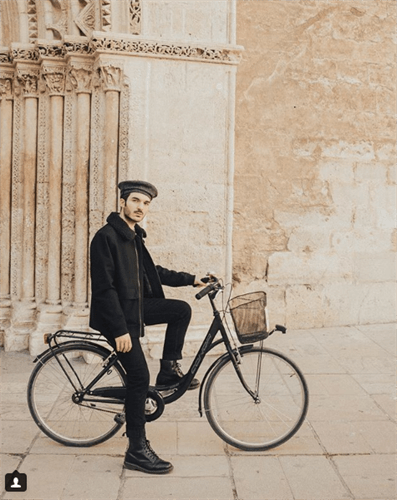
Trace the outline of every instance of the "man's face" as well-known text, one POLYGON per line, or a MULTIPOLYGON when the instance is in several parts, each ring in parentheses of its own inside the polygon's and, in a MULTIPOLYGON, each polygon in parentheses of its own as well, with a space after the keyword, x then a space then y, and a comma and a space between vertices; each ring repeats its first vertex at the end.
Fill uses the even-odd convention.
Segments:
POLYGON ((129 221, 133 223, 138 223, 142 221, 148 212, 151 201, 150 197, 149 197, 142 193, 136 192, 131 192, 126 202, 122 198, 120 201, 120 205, 123 212, 125 218, 129 221))

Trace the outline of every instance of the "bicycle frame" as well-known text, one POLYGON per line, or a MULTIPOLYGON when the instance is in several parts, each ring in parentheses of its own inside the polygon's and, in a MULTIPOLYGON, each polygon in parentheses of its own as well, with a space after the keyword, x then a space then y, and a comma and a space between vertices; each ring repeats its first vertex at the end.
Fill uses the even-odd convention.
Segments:
MULTIPOLYGON (((225 344, 226 352, 215 360, 204 375, 199 392, 199 412, 202 417, 202 400, 203 388, 209 375, 216 365, 226 357, 230 356, 240 382, 255 401, 258 397, 247 385, 239 368, 239 356, 252 348, 252 343, 235 349, 232 346, 219 312, 214 301, 219 290, 213 290, 208 295, 212 307, 214 318, 204 339, 189 369, 180 383, 171 386, 157 387, 151 386, 149 390, 157 392, 165 404, 169 404, 179 399, 184 395, 207 354, 218 345, 225 344), (220 339, 214 340, 218 333, 222 334, 220 339)), ((119 404, 124 404, 126 387, 105 387, 91 390, 94 386, 112 367, 118 360, 117 353, 102 346, 109 353, 103 368, 84 390, 81 382, 66 357, 64 357, 79 383, 82 390, 78 389, 56 355, 55 358, 76 392, 75 397, 78 402, 99 403, 104 401, 119 404)), ((88 345, 92 344, 92 334, 75 331, 60 330, 48 337, 49 350, 55 351, 62 346, 80 341, 88 345), (58 337, 72 338, 73 340, 61 343, 57 342, 58 337), (50 345, 53 340, 56 346, 50 345)), ((95 333, 95 341, 100 341, 109 345, 106 339, 95 333)), ((39 361, 48 350, 40 354, 33 362, 39 361)))

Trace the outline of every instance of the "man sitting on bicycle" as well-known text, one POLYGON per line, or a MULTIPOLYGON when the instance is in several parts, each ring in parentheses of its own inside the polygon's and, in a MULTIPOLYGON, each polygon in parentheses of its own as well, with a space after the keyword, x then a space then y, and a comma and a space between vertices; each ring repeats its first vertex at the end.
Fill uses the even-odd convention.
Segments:
MULTIPOLYGON (((158 193, 154 185, 144 181, 124 181, 119 184, 121 213, 112 212, 107 219, 107 224, 98 231, 91 242, 90 253, 92 294, 90 318, 90 326, 103 334, 118 353, 119 358, 127 374, 125 409, 126 415, 126 433, 129 440, 129 445, 125 456, 124 467, 150 473, 161 474, 170 472, 174 466, 159 458, 150 446, 145 433, 145 402, 149 386, 149 371, 139 339, 144 335, 144 325, 167 324, 163 353, 156 385, 171 385, 179 382, 184 376, 177 361, 181 359, 185 336, 191 317, 191 309, 188 303, 180 300, 166 299, 161 285, 175 287, 191 285, 206 286, 202 281, 187 273, 171 271, 155 265, 144 243, 145 231, 138 225, 148 212, 151 201, 158 193)), ((194 379, 189 388, 194 389, 199 386, 199 381, 194 379)))

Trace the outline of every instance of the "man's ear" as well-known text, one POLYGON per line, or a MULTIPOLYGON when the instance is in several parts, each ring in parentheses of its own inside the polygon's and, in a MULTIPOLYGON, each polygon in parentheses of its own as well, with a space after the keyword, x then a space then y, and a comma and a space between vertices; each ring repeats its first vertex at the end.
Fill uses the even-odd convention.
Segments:
POLYGON ((125 206, 125 202, 124 198, 120 198, 120 207, 124 208, 123 207, 125 206))

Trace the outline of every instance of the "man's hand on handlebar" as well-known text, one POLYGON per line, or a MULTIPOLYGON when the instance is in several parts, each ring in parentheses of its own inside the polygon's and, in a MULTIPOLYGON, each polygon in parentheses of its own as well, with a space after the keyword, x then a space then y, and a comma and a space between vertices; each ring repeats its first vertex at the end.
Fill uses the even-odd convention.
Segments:
POLYGON ((198 279, 196 277, 193 285, 195 287, 202 287, 206 286, 206 283, 202 280, 204 279, 198 279))

